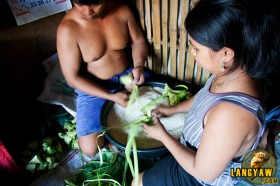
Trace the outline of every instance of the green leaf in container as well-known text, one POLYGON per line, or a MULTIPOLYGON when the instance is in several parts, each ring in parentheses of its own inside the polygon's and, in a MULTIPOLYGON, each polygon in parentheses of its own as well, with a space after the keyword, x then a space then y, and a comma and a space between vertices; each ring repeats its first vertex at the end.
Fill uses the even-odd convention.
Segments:
POLYGON ((144 123, 150 123, 152 122, 152 118, 148 116, 144 116, 140 118, 139 119, 127 124, 125 124, 121 127, 126 128, 131 128, 135 126, 138 127, 144 123))
POLYGON ((165 89, 167 94, 166 96, 167 96, 169 100, 169 103, 171 106, 175 105, 180 102, 186 99, 191 95, 189 91, 188 93, 188 87, 185 85, 178 85, 173 88, 174 89, 169 88, 167 84, 164 86, 168 88, 165 89), (176 90, 176 88, 184 88, 181 90, 176 90))
POLYGON ((135 180, 136 183, 140 182, 139 181, 139 174, 138 161, 137 150, 137 146, 136 142, 135 137, 136 136, 138 127, 144 123, 151 123, 153 118, 146 116, 145 117, 128 124, 127 124, 123 127, 129 127, 130 129, 130 133, 129 131, 128 136, 127 143, 125 149, 126 163, 128 164, 132 175, 135 180), (133 161, 132 163, 131 154, 133 151, 133 161))
POLYGON ((127 106, 128 109, 139 97, 139 89, 137 85, 135 85, 132 90, 130 95, 129 98, 127 106))
POLYGON ((160 96, 154 100, 145 105, 141 110, 144 115, 151 116, 151 109, 152 111, 155 107, 154 105, 166 97, 168 97, 169 101, 169 103, 171 106, 176 104, 180 102, 185 99, 189 98, 190 94, 191 95, 189 91, 188 93, 188 87, 185 85, 178 85, 173 88, 184 88, 181 90, 174 90, 169 87, 168 84, 165 84, 164 90, 161 96, 160 96))
POLYGON ((133 77, 131 73, 128 74, 120 77, 120 83, 124 85, 133 85, 133 77))
POLYGON ((189 93, 185 90, 182 90, 177 92, 173 91, 168 93, 169 103, 171 106, 175 105, 180 102, 188 98, 189 97, 189 93))

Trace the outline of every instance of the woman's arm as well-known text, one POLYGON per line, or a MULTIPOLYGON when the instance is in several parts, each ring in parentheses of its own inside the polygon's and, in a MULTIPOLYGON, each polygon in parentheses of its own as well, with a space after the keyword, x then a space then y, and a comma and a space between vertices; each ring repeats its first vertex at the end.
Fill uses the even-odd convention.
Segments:
POLYGON ((250 112, 230 103, 222 103, 210 110, 205 118, 202 138, 199 146, 196 152, 183 145, 176 139, 169 135, 159 120, 155 116, 155 125, 150 126, 148 125, 143 125, 144 130, 149 136, 162 142, 179 163, 187 172, 193 176, 206 182, 212 181, 222 174, 229 163, 243 147, 249 148, 253 144, 259 129, 257 120, 250 112))

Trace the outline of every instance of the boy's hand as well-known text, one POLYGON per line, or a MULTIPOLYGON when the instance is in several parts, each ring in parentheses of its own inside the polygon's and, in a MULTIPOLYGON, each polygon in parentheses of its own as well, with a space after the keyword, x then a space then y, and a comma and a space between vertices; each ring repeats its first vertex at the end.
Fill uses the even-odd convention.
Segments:
POLYGON ((138 67, 134 67, 133 71, 132 69, 133 80, 133 84, 135 85, 139 85, 143 84, 145 80, 144 75, 144 67, 142 66, 136 66, 138 67))
POLYGON ((113 94, 113 98, 112 101, 122 106, 122 107, 126 107, 128 102, 129 97, 129 93, 127 92, 117 92, 113 94))

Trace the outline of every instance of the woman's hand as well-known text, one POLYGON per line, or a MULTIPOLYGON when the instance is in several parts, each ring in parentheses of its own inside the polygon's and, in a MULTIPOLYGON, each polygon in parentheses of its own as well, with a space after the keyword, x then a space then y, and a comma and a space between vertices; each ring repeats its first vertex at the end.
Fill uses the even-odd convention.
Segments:
POLYGON ((173 107, 171 106, 160 106, 156 108, 157 109, 152 110, 151 115, 154 117, 165 117, 173 115, 175 112, 173 107))
POLYGON ((157 117, 153 117, 153 120, 154 124, 150 125, 145 123, 142 125, 143 131, 147 133, 149 137, 153 138, 160 141, 164 135, 168 135, 167 131, 166 130, 163 125, 157 117))

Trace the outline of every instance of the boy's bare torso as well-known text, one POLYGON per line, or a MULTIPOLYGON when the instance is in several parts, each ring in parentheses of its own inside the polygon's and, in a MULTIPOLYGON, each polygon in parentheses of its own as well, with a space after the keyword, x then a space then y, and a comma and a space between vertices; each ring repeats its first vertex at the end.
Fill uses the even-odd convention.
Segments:
POLYGON ((129 41, 129 33, 127 23, 125 19, 123 19, 122 11, 123 5, 118 5, 111 9, 109 14, 102 18, 97 18, 89 20, 86 20, 80 17, 79 13, 73 9, 68 13, 63 21, 67 21, 71 22, 72 32, 74 32, 75 37, 72 38, 75 40, 80 51, 81 61, 85 62, 87 67, 87 71, 94 75, 96 77, 100 79, 108 79, 115 75, 120 73, 126 69, 128 64, 128 60, 125 51, 129 41))

